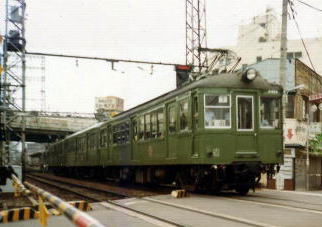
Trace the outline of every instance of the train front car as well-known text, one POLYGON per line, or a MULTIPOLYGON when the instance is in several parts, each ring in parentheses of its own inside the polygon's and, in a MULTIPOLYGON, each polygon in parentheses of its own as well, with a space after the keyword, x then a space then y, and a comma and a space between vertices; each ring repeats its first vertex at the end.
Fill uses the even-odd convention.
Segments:
POLYGON ((201 156, 204 163, 212 164, 209 170, 204 170, 204 173, 196 178, 197 186, 212 191, 218 191, 228 189, 234 189, 241 194, 247 194, 250 188, 254 188, 262 173, 267 173, 267 177, 271 177, 278 165, 282 163, 283 159, 282 116, 282 97, 283 91, 281 86, 270 83, 264 79, 254 69, 250 69, 245 72, 238 74, 224 74, 215 76, 200 82, 197 92, 199 99, 201 102, 199 114, 203 127, 197 131, 194 137, 194 148, 193 152, 196 157, 201 156))

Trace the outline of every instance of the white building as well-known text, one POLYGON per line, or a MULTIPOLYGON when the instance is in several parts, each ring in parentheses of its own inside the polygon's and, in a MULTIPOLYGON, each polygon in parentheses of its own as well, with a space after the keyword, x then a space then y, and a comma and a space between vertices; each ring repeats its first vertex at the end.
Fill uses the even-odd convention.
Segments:
POLYGON ((107 96, 105 97, 96 97, 95 100, 95 108, 96 112, 106 111, 109 112, 109 111, 122 112, 124 108, 124 100, 118 97, 112 96, 107 96))
MULTIPOLYGON (((250 23, 239 26, 237 45, 235 46, 225 47, 235 52, 241 58, 240 67, 244 67, 268 58, 280 58, 280 38, 281 24, 273 9, 267 9, 265 14, 254 17, 250 23)), ((304 40, 312 61, 315 71, 322 76, 322 62, 319 60, 322 59, 322 37, 318 37, 316 38, 310 38, 304 40)), ((287 45, 287 56, 289 59, 293 58, 297 58, 312 68, 304 47, 301 40, 288 40, 287 45)))

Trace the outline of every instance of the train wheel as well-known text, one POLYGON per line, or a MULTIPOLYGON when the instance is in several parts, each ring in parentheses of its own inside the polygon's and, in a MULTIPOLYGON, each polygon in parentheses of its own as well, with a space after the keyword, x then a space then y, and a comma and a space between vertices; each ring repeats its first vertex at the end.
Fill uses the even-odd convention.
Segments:
POLYGON ((197 191, 197 183, 195 182, 188 182, 188 179, 186 175, 182 170, 181 172, 177 173, 175 183, 176 181, 176 186, 179 188, 184 189, 188 191, 193 192, 197 191))
POLYGON ((236 188, 236 192, 240 195, 244 196, 248 194, 249 190, 249 187, 238 187, 240 188, 236 188))

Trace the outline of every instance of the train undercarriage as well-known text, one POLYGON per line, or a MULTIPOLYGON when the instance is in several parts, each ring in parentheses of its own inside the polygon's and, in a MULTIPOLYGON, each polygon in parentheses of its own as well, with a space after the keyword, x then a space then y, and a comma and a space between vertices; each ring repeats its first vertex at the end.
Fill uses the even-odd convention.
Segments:
POLYGON ((57 175, 69 176, 70 177, 118 181, 121 184, 129 184, 133 183, 146 184, 150 184, 171 185, 175 187, 182 188, 192 192, 213 193, 217 193, 223 190, 234 190, 242 195, 246 195, 250 189, 255 189, 256 184, 259 182, 261 173, 266 173, 270 177, 275 174, 275 165, 271 164, 267 165, 262 165, 258 163, 253 163, 236 163, 228 165, 186 165, 164 166, 130 166, 88 167, 50 167, 49 171, 57 175))

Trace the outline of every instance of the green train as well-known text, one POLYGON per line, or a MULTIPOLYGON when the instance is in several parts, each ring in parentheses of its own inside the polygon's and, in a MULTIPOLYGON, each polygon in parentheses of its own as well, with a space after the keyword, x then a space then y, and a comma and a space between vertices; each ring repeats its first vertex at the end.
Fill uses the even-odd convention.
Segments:
POLYGON ((205 76, 204 78, 172 91, 117 115, 108 121, 99 123, 87 129, 73 134, 62 140, 51 145, 46 155, 46 160, 49 170, 59 174, 82 177, 100 177, 104 179, 116 179, 122 182, 173 184, 187 189, 214 192, 229 189, 233 189, 242 194, 246 194, 259 180, 262 172, 271 176, 283 161, 282 108, 281 102, 283 91, 282 87, 276 84, 270 83, 259 75, 253 68, 239 73, 228 73, 205 76))

